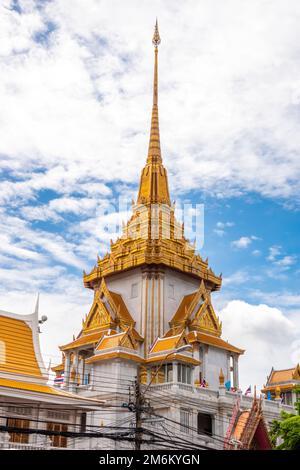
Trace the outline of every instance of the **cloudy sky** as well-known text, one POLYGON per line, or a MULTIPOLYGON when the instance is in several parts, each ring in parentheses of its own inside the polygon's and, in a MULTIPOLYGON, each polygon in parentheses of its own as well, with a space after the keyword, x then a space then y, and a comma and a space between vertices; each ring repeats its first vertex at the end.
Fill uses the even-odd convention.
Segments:
POLYGON ((26 314, 33 310, 37 292, 41 293, 40 312, 49 316, 41 335, 45 361, 59 361, 58 345, 69 341, 80 329, 81 319, 88 311, 93 295, 82 286, 82 270, 90 271, 98 255, 105 253, 112 234, 111 213, 120 196, 135 197, 140 171, 146 159, 151 107, 153 52, 151 42, 154 20, 158 15, 162 42, 159 52, 159 102, 162 148, 173 200, 205 205, 205 239, 201 254, 217 273, 222 272, 224 281, 222 291, 213 296, 216 308, 223 322, 224 338, 247 350, 240 367, 241 386, 262 385, 271 368, 291 367, 300 360, 299 221, 300 195, 300 4, 298 0, 224 0, 150 1, 50 0, 1 0, 0 5, 0 225, 0 308, 26 314))

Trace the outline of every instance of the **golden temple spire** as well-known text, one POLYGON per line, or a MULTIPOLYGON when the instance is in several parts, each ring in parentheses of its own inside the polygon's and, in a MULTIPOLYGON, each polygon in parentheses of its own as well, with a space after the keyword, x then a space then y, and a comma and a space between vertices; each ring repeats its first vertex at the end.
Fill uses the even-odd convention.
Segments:
POLYGON ((153 94, 153 99, 150 136, 147 161, 145 166, 142 172, 138 197, 138 204, 153 203, 161 203, 170 205, 170 200, 167 177, 166 171, 162 164, 159 127, 158 108, 158 46, 161 41, 158 28, 158 23, 156 19, 155 29, 152 41, 154 48, 154 71, 153 94))

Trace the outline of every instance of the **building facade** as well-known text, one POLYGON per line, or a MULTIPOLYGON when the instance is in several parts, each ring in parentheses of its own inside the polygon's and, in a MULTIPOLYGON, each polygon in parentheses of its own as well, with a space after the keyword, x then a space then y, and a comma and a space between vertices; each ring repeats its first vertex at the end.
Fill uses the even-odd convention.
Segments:
POLYGON ((34 313, 30 315, 20 315, 0 310, 0 449, 10 449, 27 450, 34 449, 75 448, 79 445, 75 438, 69 438, 58 433, 78 432, 85 424, 87 413, 101 405, 97 401, 87 399, 49 385, 49 374, 45 367, 40 350, 39 339, 39 328, 38 303, 34 313))
POLYGON ((295 367, 289 369, 277 370, 276 371, 273 367, 267 379, 267 382, 262 391, 266 395, 269 400, 278 400, 287 405, 293 406, 298 399, 299 401, 300 395, 299 391, 300 385, 300 367, 298 363, 295 367))
MULTIPOLYGON (((90 424, 95 425, 122 427, 122 423, 143 428, 137 437, 145 448, 182 444, 186 442, 205 448, 223 448, 223 442, 237 398, 241 409, 251 408, 252 398, 240 395, 238 360, 244 350, 222 339, 222 325, 213 308, 212 295, 221 288, 222 278, 216 275, 185 236, 184 227, 175 217, 175 207, 170 198, 167 173, 161 156, 158 110, 158 48, 160 40, 157 23, 153 39, 154 51, 154 73, 152 114, 149 147, 145 165, 142 170, 137 198, 132 207, 132 216, 123 229, 123 233, 116 241, 112 241, 109 252, 99 260, 90 273, 84 273, 84 286, 94 291, 94 299, 90 309, 82 322, 82 329, 73 341, 62 346, 63 362, 52 369, 58 374, 64 373, 63 389, 81 396, 109 400, 115 411, 105 416, 100 412, 90 414, 90 424)), ((282 404, 263 401, 261 405, 267 423, 279 415, 282 404)), ((86 443, 87 447, 121 448, 119 443, 91 440, 86 443)))

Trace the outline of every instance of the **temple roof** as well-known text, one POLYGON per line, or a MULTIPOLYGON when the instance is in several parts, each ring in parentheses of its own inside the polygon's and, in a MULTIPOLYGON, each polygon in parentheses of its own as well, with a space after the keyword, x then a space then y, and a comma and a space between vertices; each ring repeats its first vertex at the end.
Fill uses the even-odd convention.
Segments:
POLYGON ((0 388, 9 389, 13 391, 18 391, 31 392, 34 394, 44 394, 46 399, 48 395, 55 398, 55 402, 56 406, 58 405, 57 398, 67 398, 72 400, 73 404, 77 401, 80 406, 83 404, 86 406, 95 406, 102 402, 100 400, 87 397, 83 397, 60 389, 52 387, 46 384, 27 382, 29 381, 12 380, 4 378, 0 378, 0 388))
POLYGON ((270 376, 268 380, 268 385, 270 385, 274 383, 287 382, 287 381, 300 380, 300 370, 299 363, 297 366, 289 369, 277 370, 272 370, 270 376))
POLYGON ((97 260, 97 264, 90 273, 84 273, 83 278, 85 287, 94 289, 104 277, 141 266, 148 265, 163 265, 191 276, 202 279, 208 284, 211 290, 218 290, 222 282, 221 276, 217 276, 208 266, 208 260, 204 261, 200 255, 196 253, 195 248, 184 235, 184 225, 175 219, 175 207, 170 200, 167 172, 163 165, 161 151, 158 112, 158 46, 160 42, 158 27, 156 22, 153 40, 154 48, 154 72, 151 126, 149 145, 146 163, 141 173, 139 189, 137 199, 137 203, 133 205, 133 215, 123 228, 123 233, 115 242, 111 241, 110 251, 97 260))
POLYGON ((211 335, 206 334, 198 331, 191 331, 191 332, 187 334, 187 339, 188 337, 189 342, 197 342, 196 341, 201 343, 206 344, 222 349, 239 354, 242 354, 246 351, 244 350, 236 347, 232 345, 226 341, 218 337, 211 335))
POLYGON ((43 378, 43 365, 39 350, 38 337, 38 326, 36 314, 28 315, 21 315, 13 314, 8 312, 0 311, 0 371, 15 374, 43 378))
POLYGON ((171 328, 176 330, 177 326, 183 328, 188 327, 190 331, 196 330, 200 330, 205 333, 220 336, 222 331, 222 326, 214 311, 211 301, 210 294, 207 290, 203 281, 203 279, 197 291, 184 296, 175 314, 169 323, 170 323, 171 328))
POLYGON ((277 370, 272 369, 269 376, 268 375, 267 383, 262 390, 262 392, 266 392, 269 390, 274 390, 279 387, 280 389, 284 389, 288 390, 300 385, 300 366, 298 363, 295 367, 287 369, 277 370))
POLYGON ((176 348, 182 337, 182 334, 177 334, 179 335, 165 337, 163 338, 157 338, 157 339, 154 344, 150 350, 150 354, 153 353, 157 353, 159 352, 171 350, 176 348))
POLYGON ((236 413, 232 417, 233 421, 229 425, 224 444, 224 448, 227 450, 271 450, 272 446, 263 414, 262 407, 262 402, 261 397, 258 401, 255 394, 252 404, 251 409, 242 411, 240 409, 240 401, 235 405, 237 408, 236 413))
POLYGON ((97 344, 101 338, 102 338, 105 333, 105 331, 99 331, 94 333, 88 334, 83 334, 73 341, 59 348, 63 351, 71 349, 76 349, 77 347, 84 346, 88 346, 93 344, 97 344))

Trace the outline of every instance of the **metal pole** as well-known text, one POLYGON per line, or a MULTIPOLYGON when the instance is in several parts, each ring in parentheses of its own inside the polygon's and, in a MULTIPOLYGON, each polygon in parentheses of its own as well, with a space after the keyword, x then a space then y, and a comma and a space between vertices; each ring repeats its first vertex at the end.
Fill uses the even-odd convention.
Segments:
POLYGON ((142 431, 141 433, 142 426, 142 405, 143 401, 140 389, 140 374, 139 367, 137 372, 138 372, 135 383, 135 450, 140 450, 141 448, 142 431))

